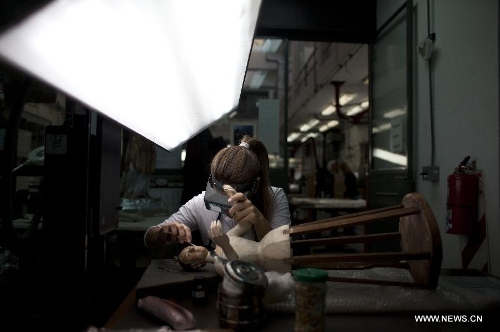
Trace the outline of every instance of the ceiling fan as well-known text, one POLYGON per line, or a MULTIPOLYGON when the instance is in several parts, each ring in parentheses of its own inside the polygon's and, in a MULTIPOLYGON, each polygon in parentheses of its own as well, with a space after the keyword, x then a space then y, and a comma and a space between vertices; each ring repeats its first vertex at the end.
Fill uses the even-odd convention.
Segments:
MULTIPOLYGON (((335 102, 334 106, 337 114, 338 114, 339 119, 345 120, 354 124, 359 124, 364 117, 369 112, 369 108, 366 109, 354 115, 348 115, 342 111, 342 107, 343 108, 360 104, 359 103, 355 103, 340 105, 340 87, 346 82, 342 81, 332 81, 330 82, 335 88, 335 102)), ((318 119, 325 119, 325 117, 317 116, 318 119)))

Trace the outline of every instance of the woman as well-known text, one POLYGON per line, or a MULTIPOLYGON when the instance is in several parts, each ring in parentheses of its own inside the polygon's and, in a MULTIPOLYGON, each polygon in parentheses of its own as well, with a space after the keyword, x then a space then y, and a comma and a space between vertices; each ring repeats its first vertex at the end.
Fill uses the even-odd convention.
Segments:
POLYGON ((285 225, 290 225, 290 216, 289 207, 286 195, 283 189, 271 186, 269 176, 269 161, 267 149, 261 141, 245 135, 241 141, 240 145, 228 147, 221 150, 214 156, 210 166, 210 185, 213 190, 225 196, 222 185, 229 184, 234 187, 243 189, 226 199, 231 207, 223 214, 207 209, 205 202, 205 191, 194 197, 187 202, 175 213, 163 222, 148 229, 144 237, 145 246, 153 251, 161 248, 168 243, 190 243, 192 239, 191 232, 199 229, 204 245, 209 245, 210 239, 209 232, 212 221, 220 219, 223 232, 227 232, 240 222, 248 222, 252 226, 242 237, 259 242, 270 230, 285 225), (248 194, 244 189, 248 189, 248 194))

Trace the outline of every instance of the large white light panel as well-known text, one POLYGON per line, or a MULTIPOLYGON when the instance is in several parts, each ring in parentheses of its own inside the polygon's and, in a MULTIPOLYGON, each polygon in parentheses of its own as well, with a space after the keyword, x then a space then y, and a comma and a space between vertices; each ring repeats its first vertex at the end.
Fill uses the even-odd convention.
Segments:
POLYGON ((261 1, 253 0, 77 0, 66 1, 60 0, 51 3, 43 9, 0 35, 0 56, 15 65, 151 140, 166 149, 171 150, 235 108, 238 104, 252 43, 261 1))

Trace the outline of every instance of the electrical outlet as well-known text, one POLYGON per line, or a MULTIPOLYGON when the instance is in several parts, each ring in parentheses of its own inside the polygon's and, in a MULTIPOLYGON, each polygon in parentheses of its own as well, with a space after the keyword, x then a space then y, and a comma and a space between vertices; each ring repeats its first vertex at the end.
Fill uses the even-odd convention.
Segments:
POLYGON ((434 182, 439 181, 439 167, 437 166, 425 166, 422 168, 422 172, 420 175, 422 176, 422 180, 427 181, 432 181, 434 182))

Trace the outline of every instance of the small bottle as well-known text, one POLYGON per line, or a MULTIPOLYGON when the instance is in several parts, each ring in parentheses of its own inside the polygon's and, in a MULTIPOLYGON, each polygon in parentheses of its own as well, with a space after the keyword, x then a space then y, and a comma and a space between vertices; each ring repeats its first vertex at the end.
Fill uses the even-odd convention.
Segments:
POLYGON ((295 319, 294 332, 321 332, 325 331, 325 315, 326 293, 327 287, 326 283, 328 275, 325 270, 314 268, 303 268, 294 270, 293 275, 295 282, 295 319))
POLYGON ((202 276, 197 276, 194 278, 194 282, 191 294, 193 300, 195 304, 202 305, 206 304, 208 303, 208 299, 206 295, 205 288, 205 278, 202 276))

